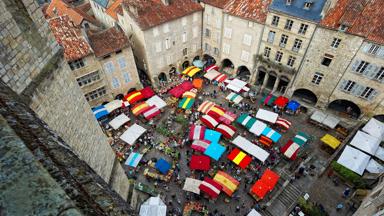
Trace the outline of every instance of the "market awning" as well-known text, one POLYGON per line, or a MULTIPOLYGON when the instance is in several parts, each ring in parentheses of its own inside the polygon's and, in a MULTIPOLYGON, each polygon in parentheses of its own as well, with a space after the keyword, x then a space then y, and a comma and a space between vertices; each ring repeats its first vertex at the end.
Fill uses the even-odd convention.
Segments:
POLYGON ((282 153, 288 158, 292 160, 295 160, 297 156, 298 150, 299 152, 300 146, 296 143, 295 143, 291 140, 289 140, 284 146, 280 148, 280 152, 282 153))
POLYGON ((191 90, 193 87, 192 83, 188 81, 184 81, 184 82, 170 90, 168 93, 177 98, 180 98, 184 92, 191 90))
POLYGON ((250 90, 247 86, 248 84, 245 82, 236 78, 235 79, 229 80, 227 80, 227 88, 237 93, 244 92, 246 92, 250 90))
POLYGON ((156 95, 153 96, 146 101, 146 102, 149 106, 153 106, 154 104, 157 108, 161 109, 167 106, 167 104, 163 99, 156 95))
POLYGON ((283 108, 288 104, 289 100, 289 99, 283 96, 278 96, 274 103, 274 104, 281 108, 283 108))
POLYGON ((256 181, 254 185, 252 187, 250 191, 251 194, 256 196, 257 197, 261 199, 263 199, 268 192, 269 192, 269 188, 268 185, 266 185, 263 181, 257 180, 259 181, 256 181))
POLYGON ((333 149, 336 149, 341 143, 338 139, 333 136, 329 134, 324 135, 321 139, 321 141, 329 146, 333 149))
POLYGON ((234 121, 236 120, 237 116, 237 115, 229 111, 226 111, 223 115, 219 117, 219 121, 229 125, 230 124, 234 121))
POLYGON ((201 71, 201 69, 195 66, 191 66, 189 67, 182 72, 182 74, 186 75, 190 77, 192 77, 197 73, 201 71))
POLYGON ((383 161, 384 161, 384 148, 383 147, 379 147, 376 153, 375 154, 376 157, 383 161))
POLYGON ((227 80, 228 76, 225 74, 222 73, 220 74, 214 78, 214 81, 216 81, 220 83, 225 82, 223 81, 227 80))
POLYGON ((368 164, 366 168, 366 169, 368 172, 377 174, 384 173, 384 169, 383 165, 382 165, 375 160, 373 159, 371 159, 368 164))
POLYGON ((337 118, 329 114, 328 114, 326 118, 323 120, 322 124, 332 129, 333 129, 339 124, 340 120, 340 119, 337 118))
POLYGON ((319 123, 322 123, 324 119, 325 119, 327 115, 324 113, 320 111, 317 111, 317 110, 311 115, 310 119, 319 123))
POLYGON ((155 167, 161 174, 166 175, 170 169, 171 168, 171 164, 162 158, 161 158, 156 162, 155 167))
POLYGON ((140 209, 139 216, 166 216, 167 212, 167 207, 164 203, 160 198, 161 197, 151 197, 141 205, 140 209))
POLYGON ((146 87, 141 90, 140 91, 143 97, 147 99, 152 97, 156 94, 155 93, 151 87, 148 86, 146 87))
POLYGON ((262 132, 261 134, 267 137, 272 140, 272 141, 276 143, 281 138, 281 134, 280 134, 274 130, 269 127, 266 127, 262 132))
POLYGON ((92 111, 96 118, 98 120, 109 114, 109 113, 105 107, 104 105, 99 105, 101 106, 98 106, 94 108, 92 108, 92 111))
POLYGON ((358 131, 353 138, 350 143, 350 145, 355 147, 371 155, 375 155, 379 147, 381 142, 380 139, 370 135, 362 131, 358 131))
POLYGON ((237 148, 236 148, 232 150, 230 154, 228 154, 227 158, 237 165, 244 169, 249 165, 252 160, 252 158, 245 153, 240 150, 237 148))
POLYGON ((209 128, 213 129, 218 125, 218 121, 216 119, 209 115, 203 115, 200 119, 202 122, 203 123, 209 128))
POLYGON ((137 166, 141 160, 143 156, 142 154, 136 152, 132 152, 129 156, 125 163, 125 165, 133 167, 137 167, 137 166))
POLYGON ((123 101, 121 100, 114 100, 104 105, 107 111, 110 113, 115 110, 122 107, 123 101))
POLYGON ((143 99, 144 99, 144 98, 143 94, 139 91, 135 90, 136 91, 133 91, 127 94, 124 99, 130 103, 128 104, 132 104, 131 105, 143 99))
POLYGON ((223 114, 227 111, 225 109, 217 105, 215 105, 206 113, 209 115, 215 118, 215 119, 219 119, 221 117, 219 116, 225 115, 223 114))
POLYGON ((271 122, 269 123, 275 124, 277 120, 278 116, 278 114, 264 109, 259 109, 256 114, 256 118, 262 120, 266 121, 267 122, 271 122))
POLYGON ((263 216, 261 214, 254 209, 252 209, 248 214, 247 216, 263 216))
POLYGON ((223 146, 217 143, 211 143, 207 148, 205 152, 203 153, 206 155, 217 161, 220 159, 221 155, 225 152, 226 148, 223 146))
POLYGON ((212 198, 217 198, 220 193, 222 189, 222 186, 210 178, 206 177, 205 176, 204 181, 202 181, 199 187, 200 191, 202 191, 209 195, 212 198))
POLYGON ((201 152, 205 152, 208 147, 211 143, 210 141, 206 140, 194 140, 192 143, 191 148, 197 151, 201 152))
POLYGON ((298 145, 302 146, 309 140, 309 136, 305 133, 300 131, 295 136, 293 139, 293 142, 297 143, 298 145))
POLYGON ((182 98, 196 98, 196 94, 197 95, 195 92, 191 91, 186 91, 188 92, 183 93, 182 98))
POLYGON ((216 70, 213 69, 204 74, 204 77, 211 81, 213 80, 220 75, 222 74, 216 70))
POLYGON ((207 67, 203 70, 206 72, 210 72, 208 71, 214 70, 218 71, 219 69, 219 67, 215 65, 212 65, 207 67))
POLYGON ((189 139, 192 140, 200 140, 204 139, 204 138, 206 127, 201 125, 197 125, 193 124, 190 129, 189 134, 189 139))
POLYGON ((185 180, 184 187, 183 185, 183 190, 186 191, 191 192, 196 194, 200 194, 200 190, 199 187, 202 181, 197 179, 187 177, 185 180))
POLYGON ((219 124, 215 130, 221 133, 225 138, 229 139, 233 137, 236 132, 236 128, 231 125, 221 124, 219 124))
POLYGON ((195 60, 195 62, 194 60, 192 64, 197 67, 202 69, 204 66, 204 64, 202 60, 195 60))
POLYGON ((263 149, 249 141, 245 138, 241 136, 238 136, 231 142, 246 152, 263 162, 269 157, 269 153, 263 149))
POLYGON ((271 170, 267 168, 260 179, 262 181, 267 185, 269 190, 272 191, 276 184, 277 184, 280 177, 280 176, 271 170))
POLYGON ((231 92, 226 98, 228 100, 236 104, 239 104, 243 99, 243 97, 235 93, 231 92))
POLYGON ((253 125, 249 128, 249 131, 257 136, 260 136, 267 127, 268 129, 268 127, 264 122, 256 120, 253 125))
POLYGON ((192 81, 192 85, 195 87, 193 88, 200 89, 203 87, 203 79, 197 78, 192 81))
POLYGON ((265 105, 272 106, 277 98, 277 97, 271 94, 270 94, 263 96, 261 100, 261 104, 262 103, 265 105))
POLYGON ((154 105, 152 106, 150 106, 147 110, 143 112, 143 116, 148 120, 149 120, 157 116, 158 115, 162 114, 161 113, 159 109, 159 108, 154 105))
POLYGON ((212 143, 218 143, 220 140, 222 134, 221 133, 214 130, 207 129, 205 130, 204 139, 210 141, 212 143))
POLYGON ((285 119, 278 117, 275 124, 280 126, 286 129, 287 130, 290 128, 291 124, 291 122, 285 119))
POLYGON ((237 119, 236 122, 244 126, 248 129, 250 129, 256 121, 256 119, 252 117, 248 114, 244 114, 240 115, 237 119))
POLYGON ((203 155, 192 155, 191 158, 189 165, 190 169, 193 170, 199 170, 206 171, 210 170, 210 157, 203 155))
POLYGON ((129 145, 133 145, 138 138, 143 134, 145 133, 146 129, 137 124, 134 124, 125 131, 120 137, 120 139, 129 144, 129 145))
POLYGON ((179 106, 177 107, 187 110, 191 109, 192 105, 193 106, 195 99, 191 98, 184 98, 179 102, 179 106))
POLYGON ((216 104, 210 101, 205 101, 198 107, 198 111, 204 114, 208 114, 206 113, 216 104))
POLYGON ((123 113, 121 114, 113 119, 113 120, 110 121, 109 124, 114 130, 116 130, 126 123, 130 121, 130 118, 123 113))
POLYGON ((287 109, 295 112, 300 106, 300 103, 296 102, 298 101, 292 100, 287 104, 286 109, 287 107, 287 109))
POLYGON ((380 139, 382 142, 384 138, 384 123, 377 120, 378 119, 372 118, 368 121, 368 122, 363 128, 362 130, 367 133, 375 137, 380 139))
POLYGON ((132 113, 136 116, 137 116, 150 109, 150 107, 146 102, 142 102, 137 104, 132 108, 131 109, 132 113))
POLYGON ((226 193, 228 196, 232 196, 232 195, 236 190, 237 189, 240 182, 228 174, 222 171, 218 171, 214 177, 214 179, 213 180, 222 186, 222 191, 226 193))
POLYGON ((365 172, 364 171, 368 164, 371 157, 363 152, 359 150, 347 145, 346 147, 337 161, 340 164, 354 172, 360 175, 361 175, 365 172))

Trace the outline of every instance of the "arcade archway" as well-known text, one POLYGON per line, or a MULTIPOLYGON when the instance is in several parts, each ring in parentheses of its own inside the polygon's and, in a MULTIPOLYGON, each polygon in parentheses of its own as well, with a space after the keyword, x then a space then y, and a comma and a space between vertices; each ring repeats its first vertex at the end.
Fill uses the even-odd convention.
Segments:
POLYGON ((384 114, 380 114, 382 115, 376 115, 372 117, 379 121, 384 123, 384 114))
POLYGON ((347 114, 354 118, 358 118, 361 114, 361 110, 354 102, 347 100, 341 99, 340 99, 332 101, 328 106, 328 109, 338 112, 347 114))
POLYGON ((234 69, 234 65, 231 60, 228 59, 224 59, 221 63, 221 71, 230 74, 232 73, 234 69))
POLYGON ((299 98, 300 100, 310 104, 315 105, 317 103, 318 99, 316 95, 311 91, 307 89, 298 89, 294 91, 293 96, 299 98))
POLYGON ((182 69, 184 70, 188 67, 190 66, 190 62, 188 61, 184 61, 182 65, 182 69))
POLYGON ((204 54, 203 57, 204 66, 208 67, 209 66, 216 64, 216 62, 215 58, 207 54, 204 54))
POLYGON ((251 75, 251 73, 249 69, 245 66, 241 66, 239 67, 238 67, 236 75, 237 77, 238 78, 244 81, 248 81, 251 75))
POLYGON ((161 72, 158 77, 159 81, 162 82, 166 82, 167 81, 167 77, 165 73, 163 72, 161 72))

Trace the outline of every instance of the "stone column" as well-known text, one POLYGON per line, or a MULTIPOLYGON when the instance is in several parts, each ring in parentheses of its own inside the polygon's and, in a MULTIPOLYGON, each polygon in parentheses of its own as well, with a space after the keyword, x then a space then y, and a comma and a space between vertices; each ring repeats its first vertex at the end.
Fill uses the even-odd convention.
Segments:
POLYGON ((280 80, 279 76, 276 76, 276 79, 273 87, 272 92, 273 93, 277 90, 280 80))
POLYGON ((269 75, 266 71, 265 75, 261 89, 262 88, 263 90, 266 86, 268 82, 269 76, 269 75))
POLYGON ((257 69, 255 70, 254 71, 251 75, 250 82, 252 84, 256 83, 255 82, 257 77, 258 77, 259 72, 257 69))

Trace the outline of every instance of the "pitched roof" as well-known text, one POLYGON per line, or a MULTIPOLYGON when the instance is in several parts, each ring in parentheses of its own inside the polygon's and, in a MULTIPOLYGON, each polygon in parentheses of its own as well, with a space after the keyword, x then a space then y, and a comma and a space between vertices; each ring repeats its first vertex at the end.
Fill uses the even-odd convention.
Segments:
POLYGON ((237 16, 246 19, 254 21, 260 23, 265 23, 268 11, 268 7, 272 0, 231 0, 225 5, 224 12, 234 16, 237 16))
POLYGON ((322 18, 321 14, 326 1, 327 0, 292 0, 292 3, 289 5, 287 5, 286 0, 273 0, 272 4, 270 6, 270 10, 280 12, 286 14, 306 20, 315 22, 319 22, 322 18), (309 9, 304 9, 304 5, 309 2, 313 4, 312 5, 309 9))
POLYGON ((74 24, 78 26, 85 20, 94 24, 97 25, 98 23, 95 18, 86 13, 86 12, 80 9, 83 7, 77 8, 73 7, 62 0, 52 0, 48 7, 46 8, 45 13, 46 17, 51 18, 59 16, 68 15, 71 20, 72 20, 74 24))
POLYGON ((80 59, 87 56, 92 53, 91 48, 85 38, 82 36, 80 28, 75 26, 66 14, 65 16, 61 16, 53 18, 48 21, 50 28, 58 43, 60 45, 64 48, 64 56, 67 61, 72 61, 80 59))
POLYGON ((92 0, 104 8, 107 8, 109 1, 110 0, 92 0))
POLYGON ((340 25, 344 25, 348 27, 346 31, 347 33, 354 34, 364 37, 369 40, 380 44, 384 44, 384 24, 383 20, 384 8, 384 0, 339 0, 334 7, 330 9, 322 21, 321 21, 320 25, 324 27, 334 29, 339 29, 340 25))
POLYGON ((116 1, 112 3, 106 11, 106 13, 114 19, 117 20, 117 15, 118 11, 121 11, 122 7, 122 5, 121 5, 123 1, 124 0, 116 0, 116 1))
POLYGON ((128 39, 122 30, 117 27, 111 27, 111 28, 101 31, 98 32, 94 31, 88 31, 88 39, 96 57, 101 57, 117 51, 129 46, 128 39))
POLYGON ((195 12, 203 10, 201 5, 191 0, 172 0, 170 4, 168 5, 163 4, 161 0, 124 0, 123 4, 127 9, 127 11, 139 26, 142 30, 146 30, 155 26, 177 19, 191 14, 195 12), (138 14, 136 15, 130 11, 129 7, 136 8, 138 14))
POLYGON ((231 0, 203 0, 204 3, 218 8, 224 9, 225 5, 231 0))

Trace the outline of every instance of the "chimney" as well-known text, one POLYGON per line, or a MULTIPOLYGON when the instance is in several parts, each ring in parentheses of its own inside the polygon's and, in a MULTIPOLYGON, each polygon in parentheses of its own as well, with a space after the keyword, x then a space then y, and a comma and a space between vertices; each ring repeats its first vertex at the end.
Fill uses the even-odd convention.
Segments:
POLYGON ((163 4, 167 6, 171 4, 171 0, 161 0, 163 4))

